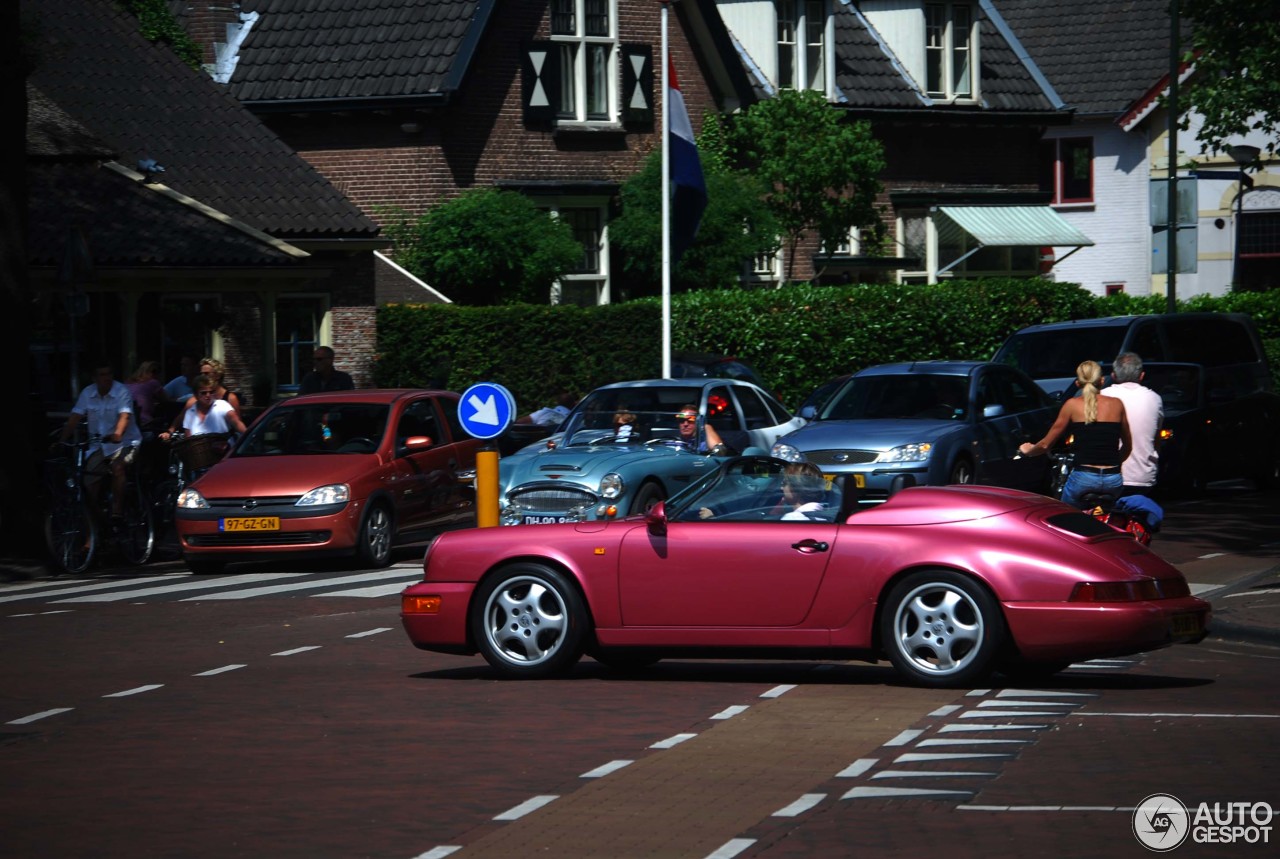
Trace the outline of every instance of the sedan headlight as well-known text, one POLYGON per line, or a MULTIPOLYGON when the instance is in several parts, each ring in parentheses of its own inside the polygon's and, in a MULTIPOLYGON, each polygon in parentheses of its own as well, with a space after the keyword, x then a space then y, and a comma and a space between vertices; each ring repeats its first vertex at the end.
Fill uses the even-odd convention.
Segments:
POLYGON ((344 484, 331 484, 314 489, 306 493, 296 502, 296 506, 310 506, 343 503, 348 502, 350 495, 349 485, 344 484))
POLYGON ((192 488, 186 488, 180 494, 177 499, 176 506, 183 509, 208 509, 209 505, 200 492, 192 488))
POLYGON ((876 457, 875 462, 885 463, 908 462, 923 462, 929 459, 932 449, 932 443, 914 443, 893 448, 880 454, 876 457))
POLYGON ((799 462, 806 461, 801 451, 792 445, 781 442, 777 442, 772 446, 771 455, 776 458, 791 462, 799 462))
POLYGON ((625 488, 625 483, 621 475, 612 472, 605 475, 600 482, 600 494, 603 498, 612 500, 618 498, 622 495, 625 488))

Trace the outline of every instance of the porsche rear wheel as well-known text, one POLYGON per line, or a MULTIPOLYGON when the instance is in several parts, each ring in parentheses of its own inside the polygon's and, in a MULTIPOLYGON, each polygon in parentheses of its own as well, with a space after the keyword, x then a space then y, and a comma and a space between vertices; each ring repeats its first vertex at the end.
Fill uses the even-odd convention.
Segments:
POLYGON ((501 676, 518 679, 537 679, 562 674, 575 664, 582 654, 588 621, 586 609, 577 590, 562 573, 540 564, 520 563, 500 570, 480 585, 473 602, 470 622, 474 642, 485 659, 501 676))
POLYGON ((1001 648, 1005 633, 1002 614, 996 601, 980 584, 956 572, 937 570, 912 573, 892 588, 883 604, 880 620, 882 648, 898 672, 915 684, 935 688, 971 685, 991 672, 994 657, 1001 648))

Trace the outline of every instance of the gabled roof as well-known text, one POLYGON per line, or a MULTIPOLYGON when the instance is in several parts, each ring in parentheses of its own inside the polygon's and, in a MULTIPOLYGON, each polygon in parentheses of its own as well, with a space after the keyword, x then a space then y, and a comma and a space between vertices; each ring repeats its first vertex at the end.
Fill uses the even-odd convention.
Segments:
POLYGON ((258 108, 320 107, 326 102, 364 101, 368 107, 423 106, 447 102, 462 83, 496 0, 439 0, 425 4, 422 0, 241 0, 241 16, 257 16, 240 48, 238 62, 229 84, 235 97, 258 108))
POLYGON ((836 83, 843 105, 854 111, 922 111, 964 114, 1031 114, 1056 112, 1062 109, 1052 89, 1041 80, 1032 58, 1022 56, 1002 30, 998 14, 993 8, 980 20, 980 61, 981 101, 979 105, 933 104, 906 71, 890 47, 854 4, 837 2, 834 6, 835 17, 836 83))
POLYGON ((1075 109, 1077 116, 1120 116, 1170 71, 1168 0, 1078 0, 1067 7, 1042 0, 997 0, 1001 13, 1064 100, 1075 109))
POLYGON ((165 184, 229 216, 278 237, 318 239, 373 239, 379 228, 329 182, 204 73, 185 66, 167 46, 150 44, 139 35, 139 23, 113 0, 22 0, 24 14, 35 25, 39 63, 30 80, 72 117, 117 153, 119 162, 131 169, 144 159, 153 159, 165 168, 162 178, 165 184))

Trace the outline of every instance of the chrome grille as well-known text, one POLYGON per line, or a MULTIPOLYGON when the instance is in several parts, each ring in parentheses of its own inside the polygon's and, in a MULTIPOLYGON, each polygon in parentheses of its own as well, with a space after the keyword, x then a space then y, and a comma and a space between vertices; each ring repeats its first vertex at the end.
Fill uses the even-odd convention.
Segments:
POLYGON ((876 450, 862 450, 830 449, 828 450, 805 451, 804 455, 807 460, 819 466, 828 465, 840 465, 863 464, 873 462, 880 453, 876 450), (843 459, 837 459, 837 456, 843 456, 843 459))
POLYGON ((591 506, 596 504, 598 500, 595 494, 584 489, 574 487, 552 486, 535 486, 523 489, 518 488, 508 493, 507 501, 521 511, 555 514, 563 514, 576 507, 591 506))

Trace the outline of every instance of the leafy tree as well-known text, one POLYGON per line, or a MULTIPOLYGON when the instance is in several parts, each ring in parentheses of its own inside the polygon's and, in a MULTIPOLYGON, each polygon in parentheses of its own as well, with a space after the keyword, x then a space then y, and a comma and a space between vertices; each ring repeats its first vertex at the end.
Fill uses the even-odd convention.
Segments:
POLYGON ((831 247, 846 237, 853 226, 865 229, 868 241, 878 246, 885 232, 875 201, 882 187, 878 179, 886 164, 882 145, 873 137, 869 122, 848 122, 840 111, 833 109, 821 92, 784 90, 774 98, 756 103, 735 119, 730 138, 743 165, 767 184, 765 201, 780 225, 788 252, 787 280, 791 279, 797 248, 804 233, 816 231, 824 247, 831 247))
POLYGON ((580 265, 584 251, 568 224, 537 208, 530 198, 515 192, 484 188, 470 191, 432 208, 413 223, 404 217, 388 225, 387 232, 396 243, 396 262, 449 296, 456 303, 474 305, 529 303, 546 304, 552 282, 580 265))
POLYGON ((1187 86, 1185 106, 1202 115, 1205 121, 1197 137, 1215 152, 1227 149, 1226 139, 1253 131, 1263 131, 1269 136, 1272 149, 1280 149, 1280 0, 1180 0, 1182 16, 1191 22, 1188 58, 1194 58, 1196 73, 1187 86))
POLYGON ((189 66, 194 69, 200 69, 202 54, 201 48, 173 17, 166 0, 119 0, 120 4, 138 18, 142 35, 149 41, 164 43, 189 66))
MULTIPOLYGON (((696 242, 682 255, 672 275, 672 292, 711 288, 730 288, 738 286, 745 262, 756 254, 775 250, 777 229, 770 212, 759 205, 765 189, 757 178, 729 167, 728 147, 718 116, 708 115, 697 142, 708 192, 708 205, 702 218, 696 242)), ((627 299, 659 294, 662 280, 661 229, 661 150, 652 152, 640 170, 621 189, 622 213, 610 223, 610 240, 620 289, 627 299)))

